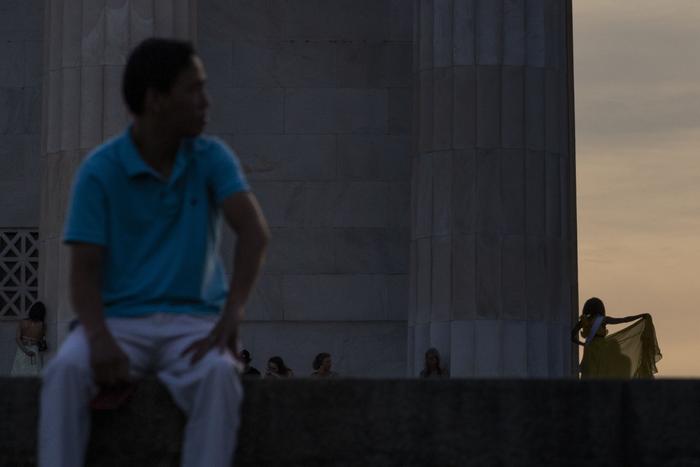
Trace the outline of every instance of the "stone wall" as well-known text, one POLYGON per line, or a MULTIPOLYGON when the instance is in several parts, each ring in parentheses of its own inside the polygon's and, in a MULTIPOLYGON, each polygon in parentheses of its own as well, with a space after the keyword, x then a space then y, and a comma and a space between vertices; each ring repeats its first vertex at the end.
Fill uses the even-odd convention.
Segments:
MULTIPOLYGON (((41 108, 42 36, 43 0, 3 0, 0 4, 0 230, 6 231, 27 230, 37 231, 39 226, 40 160, 39 146, 40 142, 41 108)), ((15 352, 15 320, 0 318, 0 375, 9 372, 15 352)), ((0 288, 7 277, 0 271, 0 288)), ((5 249, 0 240, 0 253, 5 249)), ((0 309, 5 305, 0 298, 0 309)))
MULTIPOLYGON (((246 381, 236 466, 272 467, 359 466, 367 467, 418 466, 700 466, 700 446, 696 441, 700 425, 700 382, 694 380, 624 381, 524 380, 419 380, 246 381)), ((88 465, 111 466, 138 465, 177 466, 184 419, 161 386, 148 381, 140 386, 132 401, 119 411, 93 414, 93 431, 88 465)), ((0 379, 0 465, 34 466, 35 458, 38 380, 0 379)))
POLYGON ((243 333, 244 343, 260 367, 271 355, 281 355, 298 374, 310 374, 312 358, 321 350, 332 353, 336 370, 346 375, 401 376, 405 371, 406 321, 407 317, 409 224, 412 16, 412 3, 399 0, 262 0, 221 0, 198 2, 198 48, 208 70, 212 105, 209 131, 227 141, 238 152, 271 226, 272 239, 265 271, 249 307, 243 333))

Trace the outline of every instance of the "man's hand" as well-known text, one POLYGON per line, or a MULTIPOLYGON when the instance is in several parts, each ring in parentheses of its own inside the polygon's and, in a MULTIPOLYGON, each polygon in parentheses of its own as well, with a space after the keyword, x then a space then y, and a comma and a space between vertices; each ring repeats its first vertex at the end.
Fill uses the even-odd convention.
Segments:
POLYGON ((90 364, 93 371, 95 383, 100 386, 106 387, 122 385, 129 382, 129 361, 127 356, 118 345, 109 331, 105 330, 90 337, 89 341, 90 351, 90 364))
POLYGON ((218 349, 221 354, 228 348, 237 359, 238 357, 237 351, 238 335, 238 331, 242 310, 237 312, 225 313, 212 330, 207 337, 197 340, 190 345, 182 352, 181 356, 192 353, 190 364, 193 365, 203 358, 211 349, 218 349))
POLYGON ((30 357, 34 357, 35 355, 36 354, 32 351, 28 350, 23 350, 26 355, 30 357))

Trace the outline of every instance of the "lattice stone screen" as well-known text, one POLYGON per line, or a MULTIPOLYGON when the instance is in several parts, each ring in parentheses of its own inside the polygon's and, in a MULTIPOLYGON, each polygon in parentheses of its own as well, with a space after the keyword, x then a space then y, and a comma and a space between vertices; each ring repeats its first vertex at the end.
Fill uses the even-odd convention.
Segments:
POLYGON ((24 317, 28 309, 38 298, 38 231, 30 229, 0 229, 0 320, 10 320, 24 317))

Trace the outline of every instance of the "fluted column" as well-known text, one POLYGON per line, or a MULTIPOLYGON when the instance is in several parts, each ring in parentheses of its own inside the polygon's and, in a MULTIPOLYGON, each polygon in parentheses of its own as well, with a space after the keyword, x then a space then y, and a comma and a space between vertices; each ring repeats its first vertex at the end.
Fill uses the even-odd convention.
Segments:
POLYGON ((149 36, 195 38, 194 24, 195 0, 50 0, 46 2, 44 27, 45 49, 44 56, 42 138, 42 184, 40 230, 41 259, 40 272, 40 297, 47 303, 50 346, 53 350, 66 333, 68 323, 74 316, 68 302, 68 270, 67 249, 60 243, 71 183, 75 169, 90 150, 123 129, 128 120, 128 114, 122 100, 121 79, 126 59, 132 47, 149 36))
POLYGON ((562 377, 572 373, 572 348, 567 338, 576 305, 576 243, 570 0, 415 0, 414 63, 415 96, 411 263, 408 360, 409 374, 416 375, 423 366, 423 352, 429 347, 438 347, 455 377, 562 377))

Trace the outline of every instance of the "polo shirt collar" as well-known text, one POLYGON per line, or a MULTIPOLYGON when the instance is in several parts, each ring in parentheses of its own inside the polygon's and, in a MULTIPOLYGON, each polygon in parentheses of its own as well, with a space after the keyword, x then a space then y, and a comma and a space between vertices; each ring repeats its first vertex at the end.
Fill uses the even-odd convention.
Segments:
MULTIPOLYGON (((140 155, 133 140, 132 133, 132 125, 129 125, 124 135, 124 143, 121 153, 121 161, 126 171, 127 175, 131 178, 141 175, 149 174, 163 181, 163 176, 158 172, 146 163, 140 155)), ((184 170, 185 166, 185 147, 188 145, 183 141, 178 150, 170 178, 171 181, 176 180, 184 170)))

